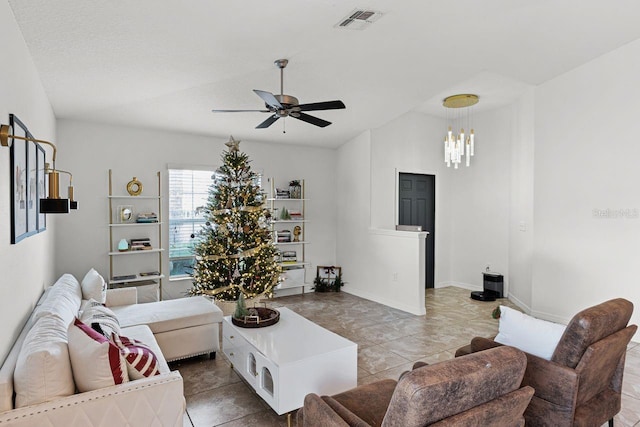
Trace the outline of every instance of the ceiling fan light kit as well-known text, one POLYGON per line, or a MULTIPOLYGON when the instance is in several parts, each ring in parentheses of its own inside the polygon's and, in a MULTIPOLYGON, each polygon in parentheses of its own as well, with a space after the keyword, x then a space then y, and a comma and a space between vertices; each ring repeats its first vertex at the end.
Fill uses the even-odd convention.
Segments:
POLYGON ((303 111, 315 111, 337 109, 342 109, 346 108, 343 102, 339 100, 302 104, 300 104, 297 98, 293 96, 284 94, 283 85, 283 77, 284 69, 287 65, 289 61, 286 59, 279 59, 273 62, 280 70, 280 94, 275 95, 270 92, 254 89, 254 91, 265 103, 266 110, 211 110, 215 113, 226 112, 264 112, 272 114, 268 118, 258 125, 255 129, 261 129, 268 128, 280 118, 292 117, 319 127, 326 127, 332 123, 308 114, 303 111))
POLYGON ((447 97, 443 101, 443 106, 448 109, 457 109, 450 122, 449 114, 447 112, 447 121, 451 123, 452 120, 456 129, 459 127, 461 131, 456 135, 453 134, 452 125, 449 125, 447 134, 444 141, 444 146, 445 162, 449 168, 453 162, 454 169, 458 169, 458 166, 461 162, 464 155, 465 157, 465 166, 470 167, 470 159, 474 154, 474 141, 475 137, 473 128, 470 129, 470 133, 466 135, 463 126, 466 118, 466 125, 469 130, 470 126, 471 107, 479 102, 479 96, 472 94, 460 94, 447 97), (466 108, 466 116, 460 110, 466 108))

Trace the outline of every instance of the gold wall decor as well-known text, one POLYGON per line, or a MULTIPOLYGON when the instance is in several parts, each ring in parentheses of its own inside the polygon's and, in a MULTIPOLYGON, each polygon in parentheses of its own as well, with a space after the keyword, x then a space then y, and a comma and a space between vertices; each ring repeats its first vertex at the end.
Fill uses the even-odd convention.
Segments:
POLYGON ((127 188, 127 192, 132 196, 138 196, 142 193, 143 189, 143 184, 139 181, 138 181, 136 177, 132 177, 134 178, 130 181, 129 181, 126 188, 127 188))

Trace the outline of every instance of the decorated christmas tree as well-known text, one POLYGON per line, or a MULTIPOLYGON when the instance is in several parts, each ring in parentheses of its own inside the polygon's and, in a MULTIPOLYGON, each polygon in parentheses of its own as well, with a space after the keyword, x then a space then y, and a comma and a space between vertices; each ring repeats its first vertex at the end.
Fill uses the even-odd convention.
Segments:
POLYGON ((260 295, 271 296, 273 288, 278 284, 281 270, 278 260, 278 252, 269 228, 270 212, 264 205, 266 196, 259 185, 257 174, 251 171, 247 154, 239 152, 239 142, 231 138, 226 144, 229 148, 222 153, 223 164, 213 176, 205 209, 206 224, 199 233, 199 239, 194 248, 196 262, 193 273, 193 286, 189 293, 193 295, 209 295, 221 300, 230 301, 237 300, 241 292, 247 298, 253 298, 260 295))

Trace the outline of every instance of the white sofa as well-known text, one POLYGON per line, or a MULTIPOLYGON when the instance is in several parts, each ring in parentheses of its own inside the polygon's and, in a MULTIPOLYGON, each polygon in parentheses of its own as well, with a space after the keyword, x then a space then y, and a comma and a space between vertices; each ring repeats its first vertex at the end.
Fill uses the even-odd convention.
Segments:
POLYGON ((20 399, 25 403, 25 384, 37 385, 35 393, 56 388, 68 381, 65 377, 65 368, 59 368, 59 363, 66 364, 71 373, 66 335, 39 332, 45 323, 70 325, 69 315, 47 313, 69 305, 77 311, 70 318, 79 317, 77 296, 61 295, 60 290, 65 286, 77 293, 77 280, 70 275, 63 275, 41 298, 0 369, 0 426, 83 426, 129 425, 142 426, 149 425, 182 426, 185 406, 182 377, 179 372, 170 370, 167 361, 208 353, 214 355, 219 348, 219 325, 222 320, 222 313, 213 303, 202 297, 163 301, 145 304, 136 304, 136 288, 107 290, 106 303, 112 308, 120 323, 122 335, 142 342, 153 351, 159 361, 157 375, 79 393, 71 378, 70 392, 64 392, 52 397, 48 396, 20 408, 20 399), (37 366, 25 366, 25 360, 31 360, 24 347, 40 352, 37 366), (34 346, 34 336, 40 340, 34 346))
POLYGON ((213 359, 219 348, 219 331, 223 316, 223 312, 212 302, 203 296, 168 300, 140 304, 136 304, 137 298, 136 287, 129 288, 107 290, 106 304, 115 314, 123 328, 139 325, 147 325, 151 330, 167 362, 209 353, 213 359))

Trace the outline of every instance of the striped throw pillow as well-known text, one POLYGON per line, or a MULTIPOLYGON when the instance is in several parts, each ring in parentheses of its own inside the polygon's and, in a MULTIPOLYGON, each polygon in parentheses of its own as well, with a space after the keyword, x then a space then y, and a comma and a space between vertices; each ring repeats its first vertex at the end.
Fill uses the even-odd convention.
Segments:
POLYGON ((132 380, 159 375, 159 365, 157 357, 149 347, 140 341, 123 336, 112 334, 113 341, 120 351, 126 361, 128 375, 132 380))

